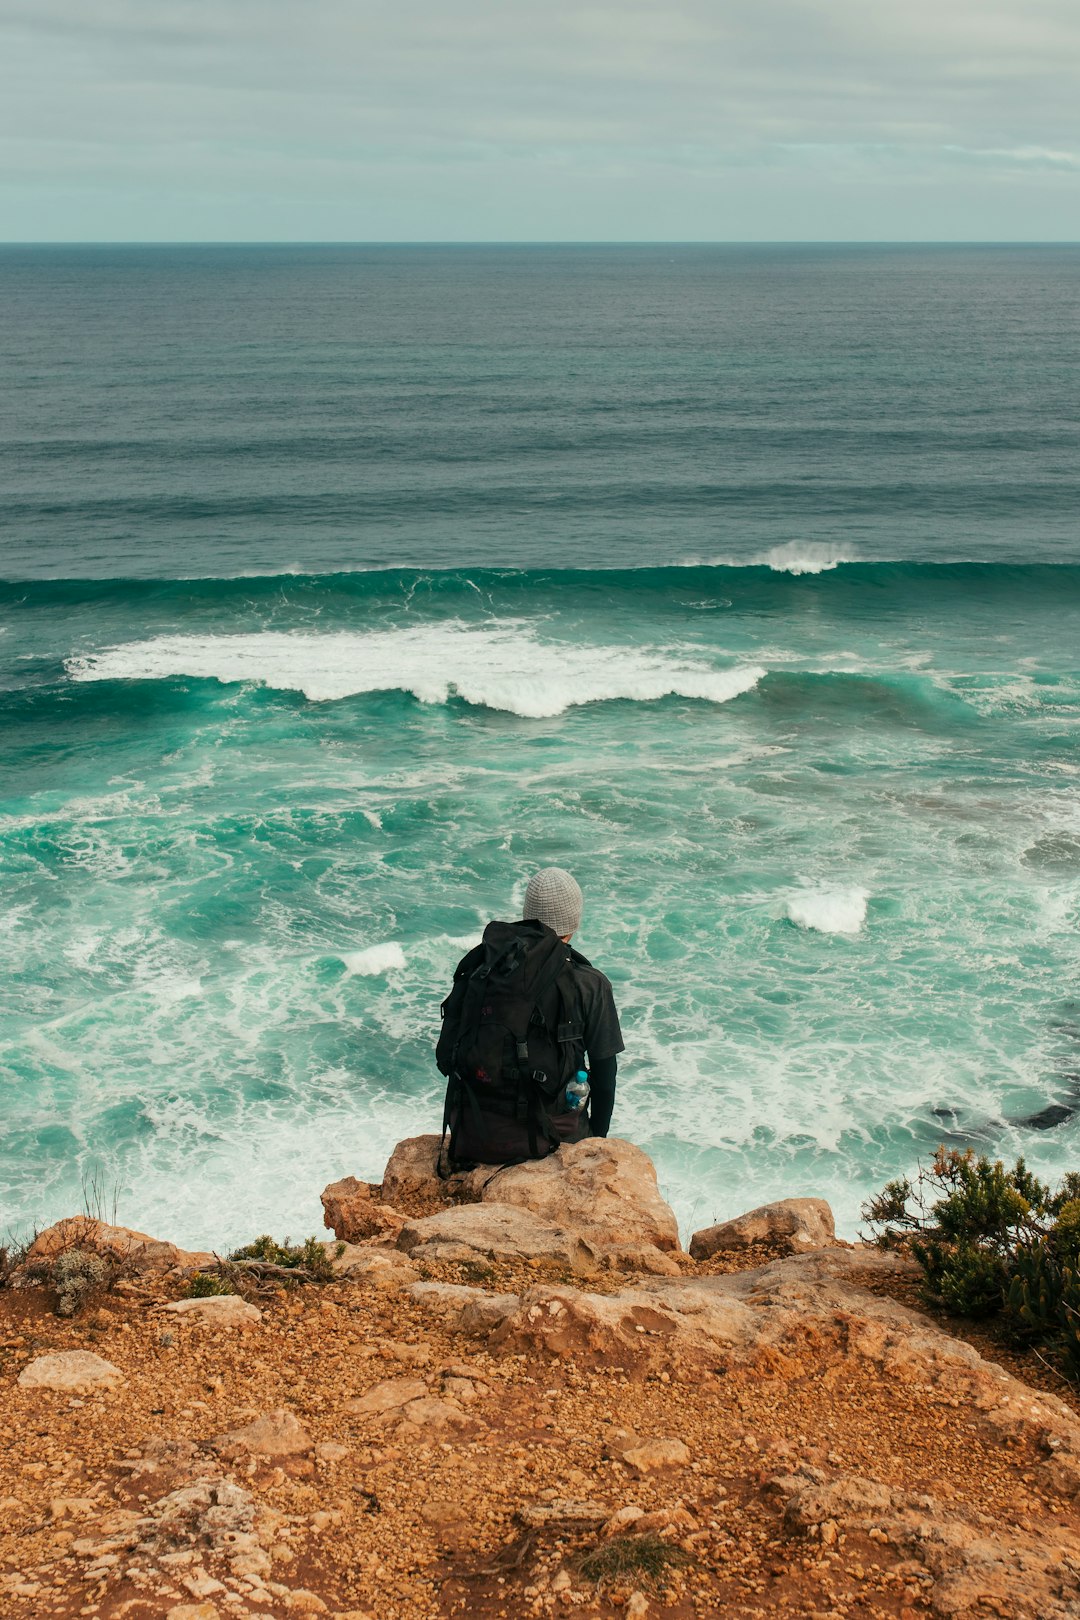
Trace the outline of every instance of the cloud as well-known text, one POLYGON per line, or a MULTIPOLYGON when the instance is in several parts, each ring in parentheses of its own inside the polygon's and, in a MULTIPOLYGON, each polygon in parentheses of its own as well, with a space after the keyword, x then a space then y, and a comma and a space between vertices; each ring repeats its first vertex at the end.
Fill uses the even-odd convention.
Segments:
POLYGON ((963 157, 979 160, 1004 160, 1012 163, 1057 169, 1080 169, 1080 151, 1054 150, 1036 146, 1016 147, 996 147, 976 149, 948 145, 945 150, 963 157))
MULTIPOLYGON (((716 194, 734 199, 748 169, 804 187, 815 173, 824 193, 863 169, 936 178, 942 188, 983 185, 1017 167, 1046 184, 1047 207, 1061 215, 1060 183, 1075 170, 1080 134, 1075 88, 1080 67, 1080 16, 1071 0, 907 0, 902 8, 849 0, 635 0, 593 5, 561 0, 304 0, 99 0, 0 0, 0 117, 12 236, 47 218, 51 234, 63 234, 71 183, 92 178, 119 220, 127 187, 135 215, 156 183, 183 209, 192 198, 218 198, 243 234, 260 234, 255 207, 243 192, 254 178, 275 211, 260 216, 277 228, 312 186, 347 214, 350 200, 389 222, 414 218, 413 235, 432 234, 436 214, 417 174, 459 172, 463 207, 478 170, 499 170, 506 235, 522 235, 524 198, 513 178, 548 174, 547 195, 565 190, 563 235, 588 234, 592 192, 613 175, 639 174, 655 187, 664 173, 710 177, 716 194), (396 177, 416 190, 413 214, 399 194, 385 207, 396 177)), ((643 194, 625 215, 623 234, 647 236, 659 199, 643 194)), ((483 209, 483 224, 500 215, 493 198, 483 209)), ((770 234, 784 234, 782 214, 767 221, 770 234)), ((682 234, 695 235, 693 202, 682 234)), ((741 199, 738 223, 754 222, 741 199)))

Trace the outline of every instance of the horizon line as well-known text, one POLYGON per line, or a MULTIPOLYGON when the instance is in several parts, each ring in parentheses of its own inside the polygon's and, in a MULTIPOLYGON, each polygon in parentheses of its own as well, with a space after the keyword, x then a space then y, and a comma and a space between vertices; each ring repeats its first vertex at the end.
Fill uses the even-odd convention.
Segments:
POLYGON ((390 247, 743 247, 1047 247, 1080 246, 1080 237, 1068 238, 913 238, 714 238, 470 238, 466 239, 420 238, 129 238, 36 238, 0 239, 0 249, 30 247, 390 247))

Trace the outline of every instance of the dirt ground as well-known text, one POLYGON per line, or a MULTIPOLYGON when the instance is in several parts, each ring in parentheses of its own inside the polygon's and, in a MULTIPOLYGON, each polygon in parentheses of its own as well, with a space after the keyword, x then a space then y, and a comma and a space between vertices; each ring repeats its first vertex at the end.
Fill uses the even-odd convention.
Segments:
MULTIPOLYGON (((374 1282, 345 1280, 260 1299, 263 1319, 248 1331, 225 1332, 164 1315, 158 1307, 175 1287, 136 1281, 69 1323, 54 1316, 44 1289, 0 1291, 0 1577, 0 1611, 11 1620, 99 1615, 104 1620, 213 1620, 214 1616, 325 1614, 393 1620, 455 1615, 515 1617, 580 1608, 591 1614, 838 1617, 909 1620, 931 1611, 926 1574, 889 1544, 857 1534, 812 1541, 787 1529, 771 1479, 804 1461, 837 1468, 992 1515, 1003 1526, 1080 1523, 1075 1504, 1038 1483, 1033 1459, 1021 1448, 988 1443, 970 1414, 919 1389, 833 1365, 799 1377, 683 1367, 639 1377, 613 1364, 590 1367, 499 1352, 440 1329, 407 1295, 374 1282), (280 1407, 295 1412, 319 1450, 273 1464, 253 1458, 228 1470, 274 1523, 271 1581, 222 1580, 212 1556, 153 1559, 128 1546, 105 1552, 111 1513, 148 1508, 211 1459, 213 1438, 280 1407), (461 1427, 409 1437, 347 1407, 384 1379, 422 1379, 435 1396, 451 1379, 475 1389, 461 1427), (76 1397, 17 1387, 20 1368, 43 1351, 89 1349, 120 1368, 125 1382, 115 1390, 76 1397), (689 1459, 645 1473, 621 1460, 620 1432, 685 1442, 689 1459), (598 1522, 629 1506, 645 1514, 613 1548, 598 1522), (564 1500, 593 1505, 591 1524, 558 1516, 564 1500), (195 1566, 219 1589, 200 1597, 195 1566), (640 1563, 620 1572, 618 1554, 640 1563), (608 1568, 587 1562, 599 1548, 608 1568)), ((982 1354, 1001 1358, 1010 1371, 1070 1399, 1068 1389, 1044 1367, 966 1329, 982 1354)), ((537 1273, 513 1267, 491 1268, 483 1280, 446 1266, 431 1276, 510 1291, 537 1273)), ((906 1280, 872 1283, 917 1305, 906 1280)))

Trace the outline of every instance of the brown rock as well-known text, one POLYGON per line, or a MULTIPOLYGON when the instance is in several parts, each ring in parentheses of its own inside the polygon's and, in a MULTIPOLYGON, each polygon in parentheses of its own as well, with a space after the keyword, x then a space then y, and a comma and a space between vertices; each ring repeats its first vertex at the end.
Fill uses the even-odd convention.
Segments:
POLYGON ((98 1505, 90 1498, 69 1498, 61 1497, 52 1499, 49 1504, 50 1519, 54 1522, 62 1521, 71 1518, 82 1520, 94 1515, 98 1505))
POLYGON ((68 1394, 113 1387, 123 1381, 123 1374, 117 1367, 92 1352, 75 1350, 44 1354, 34 1359, 19 1373, 18 1384, 25 1389, 46 1389, 68 1394))
POLYGON ((442 1318, 450 1325, 469 1335, 485 1337, 518 1310, 521 1302, 517 1295, 495 1293, 469 1286, 426 1281, 412 1284, 408 1290, 409 1296, 426 1311, 442 1318))
POLYGON ((633 1273, 662 1276, 682 1276, 682 1268, 675 1254, 647 1244, 622 1245, 607 1245, 597 1248, 597 1254, 605 1269, 633 1273))
MULTIPOLYGON (((614 1269, 674 1276, 680 1269, 673 1256, 681 1253, 675 1216, 659 1194, 651 1160, 634 1144, 616 1139, 593 1139, 566 1145, 549 1158, 511 1166, 479 1166, 473 1171, 440 1178, 437 1171, 443 1138, 432 1134, 405 1139, 396 1146, 385 1168, 381 1190, 350 1176, 327 1187, 323 1195, 326 1222, 342 1240, 354 1243, 395 1239, 400 1229, 409 1233, 403 1246, 410 1252, 417 1246, 411 1230, 421 1219, 454 1214, 462 1207, 479 1204, 527 1211, 546 1226, 570 1232, 578 1246, 573 1260, 562 1254, 544 1255, 520 1228, 522 1248, 514 1248, 512 1233, 497 1245, 500 1258, 552 1258, 586 1273, 595 1264, 614 1269), (399 1209, 414 1217, 403 1225, 399 1209)), ((427 1259, 459 1260, 486 1249, 469 1241, 477 1226, 456 1233, 464 1246, 449 1249, 450 1232, 443 1233, 439 1253, 424 1254, 427 1259)))
POLYGON ((443 1392, 452 1399, 469 1405, 477 1399, 477 1385, 470 1379, 451 1375, 443 1378, 443 1392))
POLYGON ((656 1251, 669 1256, 681 1252, 675 1215, 659 1194, 654 1167, 646 1154, 629 1141, 593 1138, 565 1145, 546 1159, 505 1167, 480 1166, 471 1172, 441 1180, 436 1172, 442 1138, 431 1135, 407 1139, 397 1145, 383 1173, 382 1196, 387 1203, 406 1209, 437 1210, 453 1203, 510 1206, 526 1210, 548 1225, 565 1228, 615 1267, 671 1274, 678 1268, 656 1257, 656 1251))
POLYGON ((689 1251, 693 1259, 706 1259, 719 1252, 744 1249, 758 1243, 783 1242, 793 1252, 832 1247, 837 1243, 831 1208, 826 1201, 818 1198, 792 1198, 762 1206, 726 1222, 703 1229, 692 1236, 689 1251))
POLYGON ((452 1428, 472 1427, 477 1421, 469 1414, 465 1413, 455 1401, 430 1396, 425 1393, 423 1397, 411 1401, 401 1409, 402 1423, 422 1432, 430 1432, 452 1428))
POLYGON ((618 1139, 591 1138, 563 1146, 551 1157, 501 1169, 493 1180, 490 1168, 482 1167, 463 1179, 465 1195, 473 1192, 485 1202, 523 1207, 544 1221, 568 1227, 593 1247, 631 1250, 638 1245, 676 1253, 680 1247, 676 1216, 659 1194, 655 1170, 649 1157, 634 1144, 618 1139))
POLYGON ((378 1287, 391 1291, 398 1289, 415 1280, 417 1273, 411 1262, 404 1254, 392 1249, 368 1248, 348 1244, 340 1255, 336 1253, 337 1244, 328 1244, 327 1249, 334 1273, 371 1281, 378 1287))
POLYGON ((698 1527, 698 1523, 686 1509, 681 1506, 670 1508, 664 1508, 645 1513, 636 1522, 635 1533, 642 1534, 661 1532, 673 1528, 682 1531, 695 1531, 698 1527))
POLYGON ((421 1516, 427 1523, 437 1526, 441 1526, 460 1522, 468 1516, 468 1510, 462 1502, 448 1499, 430 1499, 421 1506, 420 1511, 421 1516))
POLYGON ((636 1504, 627 1504, 615 1512, 603 1525, 602 1532, 605 1538, 626 1533, 640 1521, 645 1515, 645 1510, 636 1504))
POLYGON ((380 1341, 379 1348, 382 1355, 406 1365, 417 1367, 429 1366, 434 1359, 430 1345, 390 1340, 380 1341))
POLYGON ((394 1238, 400 1229, 403 1218, 386 1203, 377 1201, 369 1184, 350 1176, 327 1186, 320 1196, 324 1211, 324 1226, 333 1230, 337 1239, 354 1245, 372 1238, 394 1238))
POLYGON ((223 1457, 234 1458, 245 1455, 273 1458, 290 1458, 308 1454, 313 1450, 314 1440, 294 1415, 286 1409, 277 1409, 236 1430, 217 1437, 211 1444, 223 1457))
POLYGON ((314 1454, 319 1460, 332 1463, 344 1460, 349 1454, 350 1447, 338 1442, 330 1441, 325 1441, 317 1444, 314 1448, 314 1454))
POLYGON ((178 1315, 187 1320, 218 1329, 229 1330, 250 1328, 262 1320, 262 1311, 237 1295, 222 1295, 180 1300, 162 1306, 162 1310, 178 1315))
POLYGON ((326 1614, 330 1612, 328 1606, 324 1600, 315 1593, 305 1589, 294 1589, 286 1594, 283 1599, 288 1612, 298 1614, 326 1614))
POLYGON ((428 1394, 427 1384, 418 1379, 398 1378, 380 1382, 367 1391, 363 1396, 349 1401, 345 1409, 355 1415, 362 1416, 379 1417, 401 1409, 410 1402, 425 1398, 428 1394))
POLYGON ((83 1216, 64 1219, 38 1234, 27 1256, 28 1262, 53 1260, 61 1253, 76 1248, 95 1253, 138 1269, 165 1270, 179 1267, 185 1270, 198 1269, 215 1263, 215 1255, 204 1252, 186 1251, 169 1242, 157 1239, 136 1230, 108 1224, 90 1217, 83 1216))
POLYGON ((398 1240, 399 1247, 417 1261, 460 1261, 480 1258, 539 1260, 566 1266, 580 1273, 596 1272, 597 1265, 593 1249, 566 1226, 540 1219, 526 1209, 487 1203, 456 1206, 418 1220, 405 1222, 398 1240))
POLYGON ((424 1135, 405 1139, 397 1144, 385 1168, 382 1185, 382 1197, 385 1203, 399 1209, 409 1209, 418 1203, 425 1206, 447 1202, 446 1186, 437 1175, 437 1166, 443 1137, 436 1135, 424 1135))
POLYGON ((563 1528, 571 1530, 596 1529, 609 1520, 610 1512, 608 1507, 594 1500, 557 1499, 541 1504, 528 1504, 521 1508, 517 1515, 521 1522, 531 1528, 563 1528))
POLYGON ((691 1455, 689 1447, 683 1442, 674 1438, 659 1438, 644 1441, 622 1452, 622 1460, 640 1474, 648 1473, 664 1468, 685 1466, 690 1460, 691 1455))

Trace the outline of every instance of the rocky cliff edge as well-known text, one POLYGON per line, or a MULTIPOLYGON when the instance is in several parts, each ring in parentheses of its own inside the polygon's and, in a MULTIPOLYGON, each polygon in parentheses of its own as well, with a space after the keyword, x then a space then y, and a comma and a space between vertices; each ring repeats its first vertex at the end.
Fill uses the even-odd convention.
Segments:
POLYGON ((905 1261, 836 1241, 827 1204, 792 1198, 695 1234, 686 1253, 647 1156, 625 1141, 584 1141, 538 1163, 439 1179, 436 1137, 400 1143, 378 1187, 346 1177, 323 1192, 334 1281, 290 1291, 266 1279, 239 1295, 187 1298, 190 1274, 213 1262, 142 1234, 83 1220, 49 1229, 30 1251, 40 1270, 74 1247, 110 1256, 121 1274, 84 1316, 60 1323, 41 1285, 0 1290, 0 1612, 14 1620, 49 1615, 181 1620, 332 1614, 343 1620, 447 1615, 542 1616, 577 1607, 598 1614, 830 1617, 1007 1616, 1012 1620, 1080 1618, 1080 1426, 1072 1393, 1033 1387, 905 1303, 905 1261))

